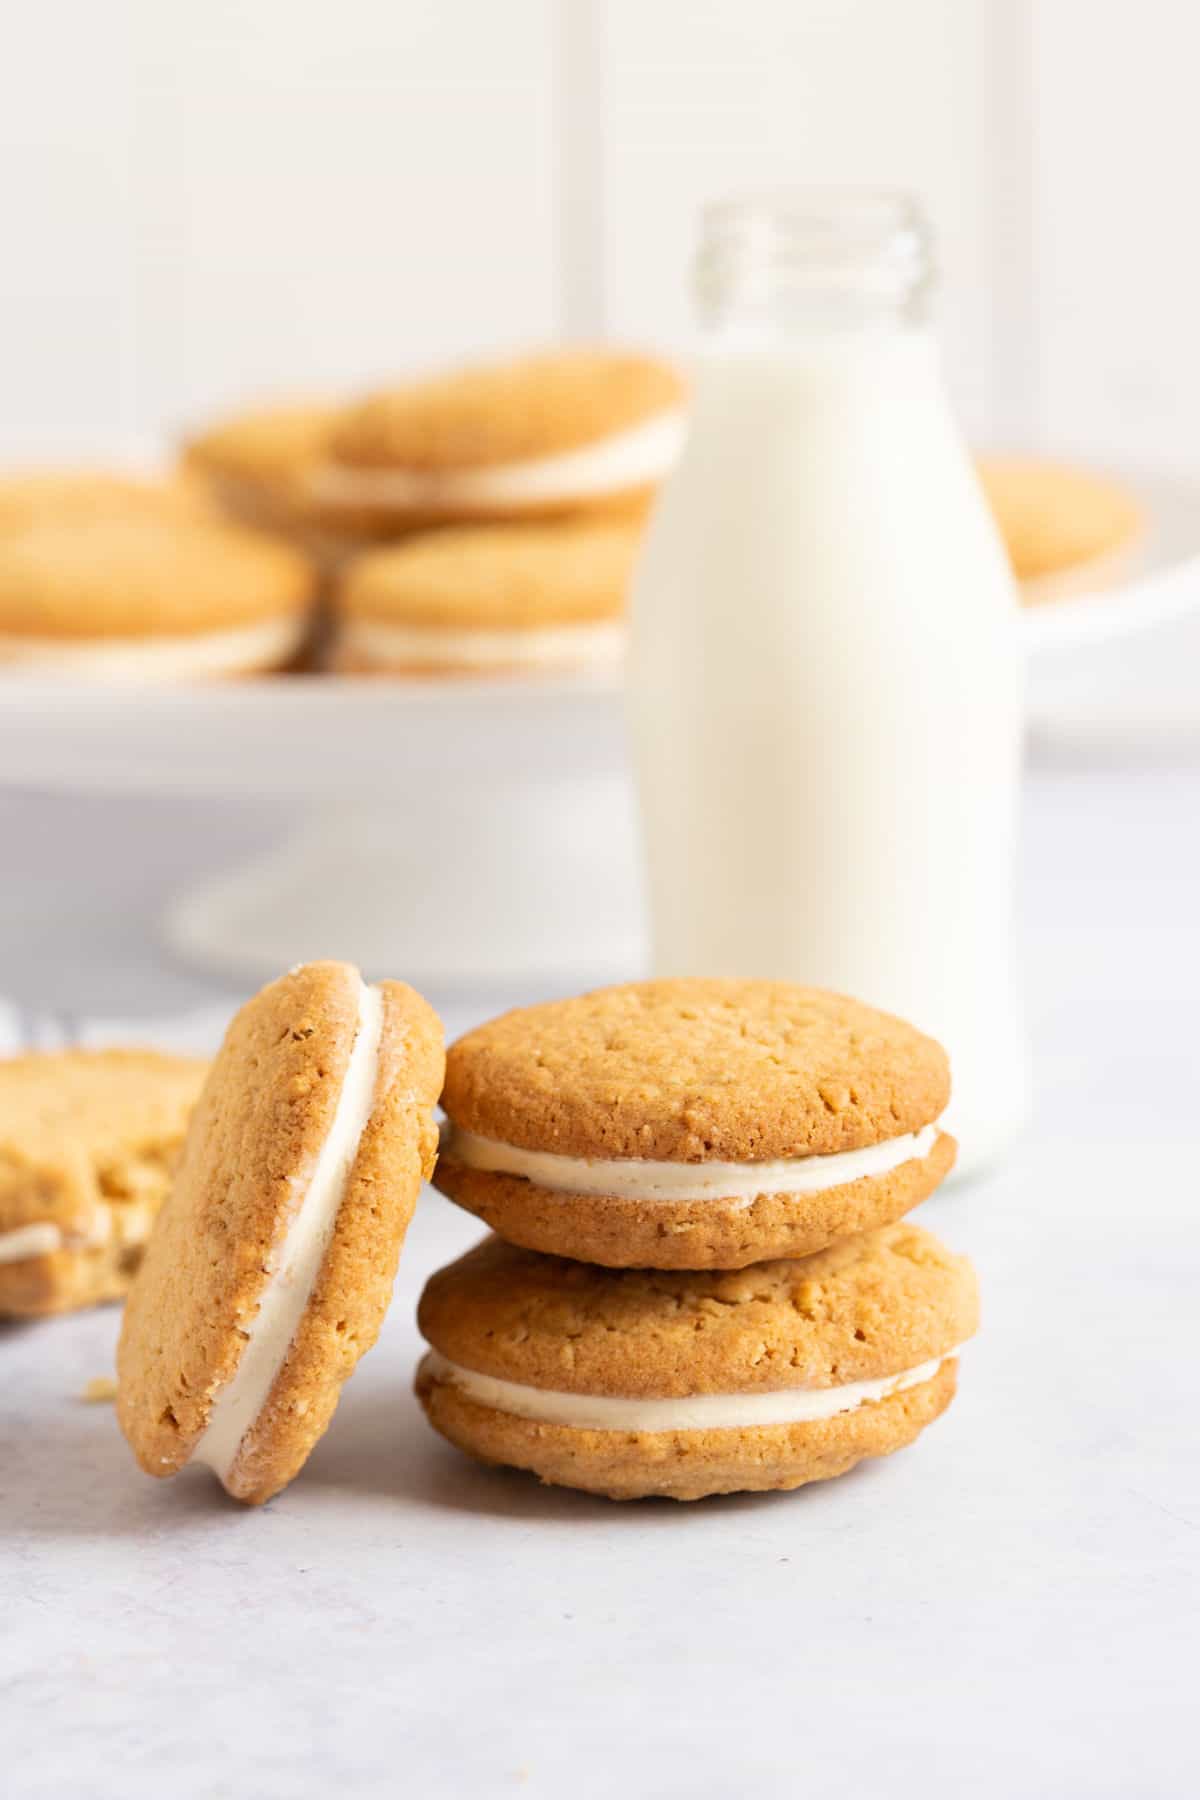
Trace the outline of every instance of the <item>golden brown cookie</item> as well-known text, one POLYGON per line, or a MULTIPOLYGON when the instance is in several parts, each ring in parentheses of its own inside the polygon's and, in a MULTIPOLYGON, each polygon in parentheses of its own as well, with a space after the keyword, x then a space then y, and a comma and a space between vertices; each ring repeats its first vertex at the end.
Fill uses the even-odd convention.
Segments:
POLYGON ((0 1316, 37 1316, 121 1297, 126 1291, 162 1202, 208 1065, 147 1050, 113 1050, 34 1053, 0 1062, 0 1316))
POLYGON ((438 1188, 517 1245, 608 1266, 683 1269, 734 1268, 775 1256, 808 1255, 840 1237, 891 1222, 927 1196, 953 1165, 955 1142, 936 1125, 949 1097, 949 1064, 941 1047, 906 1023, 842 996, 776 982, 691 979, 633 983, 505 1014, 461 1038, 449 1051, 443 1106, 447 1116, 436 1180, 438 1188))
POLYGON ((978 1297, 972 1267, 917 1227, 899 1223, 845 1241, 810 1257, 755 1264, 735 1272, 615 1271, 538 1255, 492 1237, 430 1279, 420 1303, 419 1327, 432 1348, 418 1370, 417 1392, 435 1429, 481 1460, 532 1470, 544 1481, 624 1499, 655 1495, 685 1500, 734 1491, 788 1489, 845 1472, 860 1460, 905 1446, 947 1406, 955 1390, 956 1351, 978 1328, 978 1297))
POLYGON ((232 1496, 255 1504, 269 1499, 293 1478, 330 1422, 343 1384, 377 1336, 389 1302, 399 1254, 420 1186, 437 1154, 432 1112, 445 1066, 440 1021, 421 997, 401 982, 368 987, 348 963, 324 962, 302 966, 263 989, 234 1018, 197 1107, 177 1178, 129 1299, 118 1349, 118 1419, 143 1469, 170 1477, 192 1460, 210 1466, 232 1496))
POLYGON ((344 668, 473 673, 558 669, 616 662, 624 647, 624 613, 641 531, 629 525, 515 524, 454 528, 418 535, 403 543, 363 555, 350 564, 336 594, 337 661, 344 668))
POLYGON ((324 505, 371 511, 379 519, 398 524, 546 517, 632 506, 644 501, 674 464, 682 441, 685 386, 675 369, 656 358, 617 350, 561 349, 416 380, 376 394, 350 409, 334 432, 326 465, 314 474, 314 493, 324 505))
POLYGON ((203 487, 186 475, 157 478, 96 469, 45 468, 0 474, 0 531, 23 529, 36 522, 65 523, 111 517, 141 517, 171 519, 198 519, 212 516, 211 502, 203 487))
POLYGON ((214 520, 113 514, 60 521, 41 518, 20 531, 0 534, 0 664, 90 677, 161 681, 281 667, 296 655, 307 633, 314 585, 312 566, 295 551, 259 533, 214 520))
POLYGON ((396 980, 369 987, 349 963, 308 963, 262 989, 232 1020, 195 1111, 178 1176, 131 1292, 117 1353, 121 1428, 147 1474, 171 1477, 189 1462, 207 1462, 234 1498, 258 1503, 287 1487, 328 1425, 344 1383, 379 1333, 417 1193, 438 1152, 432 1111, 443 1076, 442 1026, 420 995, 396 980))
POLYGON ((1069 580, 1088 581, 1103 577, 1137 538, 1142 526, 1141 508, 1133 494, 1121 483, 1094 471, 1027 456, 990 456, 978 458, 978 471, 1026 601, 1058 598, 1069 589, 1069 580))
POLYGON ((320 504, 312 488, 312 472, 323 464, 334 431, 345 409, 330 401, 305 400, 265 405, 227 417, 192 437, 184 446, 181 465, 187 474, 205 486, 220 509, 243 524, 289 537, 326 566, 334 567, 379 533, 371 514, 356 517, 349 507, 331 512, 320 504))

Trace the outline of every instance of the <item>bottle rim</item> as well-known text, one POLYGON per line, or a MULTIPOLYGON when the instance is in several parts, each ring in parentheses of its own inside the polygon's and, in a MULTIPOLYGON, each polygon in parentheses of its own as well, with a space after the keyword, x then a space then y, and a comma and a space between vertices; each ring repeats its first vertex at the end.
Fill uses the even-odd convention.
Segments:
POLYGON ((715 320, 807 308, 827 313, 842 309, 856 315, 892 312, 911 317, 921 313, 934 279, 930 233, 919 203, 908 192, 883 188, 802 187, 735 194, 707 203, 701 211, 701 236, 692 274, 701 314, 715 320))

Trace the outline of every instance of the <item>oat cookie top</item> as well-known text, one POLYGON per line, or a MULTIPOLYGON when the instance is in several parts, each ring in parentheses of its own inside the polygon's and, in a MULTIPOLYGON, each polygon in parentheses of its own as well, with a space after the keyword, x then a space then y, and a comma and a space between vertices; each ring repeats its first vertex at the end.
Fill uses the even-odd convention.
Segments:
POLYGON ((341 610, 351 616, 412 626, 517 629, 608 620, 623 614, 641 532, 629 526, 513 524, 454 528, 430 532, 385 549, 369 552, 352 562, 338 597, 341 610))
POLYGON ((371 396, 349 411, 334 435, 331 454, 337 463, 368 468, 395 466, 433 472, 520 463, 582 448, 682 406, 685 392, 681 377, 670 365, 654 357, 614 350, 560 349, 505 362, 480 365, 412 381, 371 396))
POLYGON ((915 1131, 939 1117, 950 1096, 949 1061, 940 1046, 905 1022, 848 998, 787 983, 682 978, 627 984, 508 1013, 466 1034, 449 1049, 443 1107, 456 1126, 524 1148, 583 1157, 745 1162, 847 1151, 915 1131))
POLYGON ((272 538, 215 520, 106 515, 57 523, 47 517, 12 535, 0 533, 0 633, 68 639, 200 634, 250 624, 299 611, 309 603, 314 579, 307 559, 272 538))
POLYGON ((973 1269, 926 1231, 903 1222, 845 1240, 810 1257, 755 1264, 737 1271, 694 1272, 604 1269, 520 1250, 493 1236, 430 1278, 419 1306, 419 1329, 435 1349, 464 1368, 523 1384, 561 1392, 671 1398, 703 1393, 752 1393, 798 1386, 823 1388, 902 1372, 949 1353, 978 1329, 978 1295, 973 1269))

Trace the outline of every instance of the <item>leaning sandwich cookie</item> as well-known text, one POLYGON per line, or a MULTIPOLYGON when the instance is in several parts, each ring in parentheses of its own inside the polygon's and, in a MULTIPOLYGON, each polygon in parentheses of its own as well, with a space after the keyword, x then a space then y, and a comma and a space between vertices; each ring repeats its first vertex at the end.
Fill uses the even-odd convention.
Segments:
POLYGON ((163 1201, 207 1067, 204 1062, 139 1048, 32 1053, 0 1062, 0 1316, 37 1317, 124 1297, 163 1201))
POLYGON ((546 1482, 626 1500, 657 1495, 686 1501, 734 1491, 785 1490, 844 1473, 865 1458, 883 1456, 910 1443, 946 1409, 955 1392, 958 1349, 978 1328, 978 1293, 972 1267, 919 1228, 903 1223, 848 1239, 805 1259, 784 1259, 723 1272, 614 1270, 542 1256, 490 1238, 431 1278, 420 1303, 419 1325, 431 1348, 417 1370, 417 1393, 433 1427, 458 1448, 485 1462, 529 1470, 546 1482))
POLYGON ((343 1384, 378 1335, 417 1193, 437 1154, 432 1112, 445 1066, 440 1023, 423 998, 400 982, 368 986, 348 963, 304 964, 261 991, 233 1020, 193 1118, 179 1172, 128 1303, 118 1350, 119 1422, 144 1470, 167 1477, 194 1461, 211 1467, 231 1496, 254 1504, 271 1498, 296 1475, 330 1421, 343 1384))
POLYGON ((442 1106, 446 1115, 435 1185, 515 1245, 607 1266, 682 1269, 735 1268, 770 1258, 808 1255, 842 1237, 894 1221, 928 1196, 953 1166, 955 1143, 938 1124, 950 1096, 949 1062, 938 1044, 902 1021, 844 997, 780 982, 680 979, 632 983, 509 1013, 466 1034, 449 1050, 442 1106))
POLYGON ((584 669, 618 663, 625 645, 625 611, 641 531, 628 524, 525 524, 447 528, 364 554, 349 565, 335 594, 335 662, 342 670, 479 675, 584 669))
POLYGON ((633 506, 646 501, 676 462, 684 436, 685 385, 676 370, 657 358, 614 349, 560 349, 415 380, 372 395, 350 409, 332 434, 325 462, 311 474, 311 493, 318 504, 361 516, 366 511, 398 527, 444 522, 539 518, 633 506))

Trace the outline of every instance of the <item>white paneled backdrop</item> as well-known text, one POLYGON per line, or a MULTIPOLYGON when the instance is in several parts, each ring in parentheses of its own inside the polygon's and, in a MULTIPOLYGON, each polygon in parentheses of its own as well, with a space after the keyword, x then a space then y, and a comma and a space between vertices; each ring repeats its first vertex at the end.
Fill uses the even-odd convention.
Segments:
POLYGON ((256 391, 340 388, 471 350, 603 333, 674 346, 687 340, 687 268, 700 202, 725 191, 807 181, 903 184, 922 193, 941 236, 945 341, 961 409, 976 438, 1080 448, 1101 457, 1190 470, 1200 454, 1198 151, 1200 12, 1189 0, 337 0, 43 0, 10 16, 0 74, 0 193, 3 209, 0 453, 5 459, 147 451, 183 424, 256 391))

